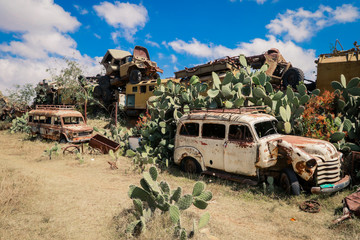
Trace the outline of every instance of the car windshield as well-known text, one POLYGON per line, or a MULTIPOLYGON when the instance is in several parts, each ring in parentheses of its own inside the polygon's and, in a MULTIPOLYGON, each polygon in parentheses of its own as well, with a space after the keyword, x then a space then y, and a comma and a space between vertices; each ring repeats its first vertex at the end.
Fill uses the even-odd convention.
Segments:
POLYGON ((277 134, 276 125, 277 121, 275 120, 271 121, 267 121, 254 124, 256 132, 259 138, 261 138, 269 135, 276 134, 277 134))
POLYGON ((83 123, 83 121, 82 117, 73 117, 69 116, 71 117, 63 117, 63 121, 65 125, 72 124, 78 124, 83 123))

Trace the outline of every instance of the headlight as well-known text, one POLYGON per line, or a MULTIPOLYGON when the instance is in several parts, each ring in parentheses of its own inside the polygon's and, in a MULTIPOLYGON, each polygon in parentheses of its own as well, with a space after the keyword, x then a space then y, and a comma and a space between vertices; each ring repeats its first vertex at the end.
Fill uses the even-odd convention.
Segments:
POLYGON ((316 166, 317 165, 317 161, 315 159, 311 159, 306 162, 306 167, 310 169, 316 166))

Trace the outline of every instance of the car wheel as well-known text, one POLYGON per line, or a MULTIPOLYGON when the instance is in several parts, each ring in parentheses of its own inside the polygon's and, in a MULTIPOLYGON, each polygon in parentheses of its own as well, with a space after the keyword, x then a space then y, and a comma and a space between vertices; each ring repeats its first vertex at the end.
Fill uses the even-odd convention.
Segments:
POLYGON ((136 69, 132 70, 130 73, 129 80, 131 84, 136 84, 140 82, 142 78, 142 74, 140 70, 136 69))
POLYGON ((280 186, 287 194, 292 195, 300 195, 300 185, 298 181, 297 177, 295 173, 292 169, 288 168, 285 168, 281 174, 280 179, 280 186))
POLYGON ((182 165, 183 171, 187 172, 188 173, 196 173, 200 172, 200 168, 197 163, 193 158, 185 158, 184 160, 183 158, 182 165))
POLYGON ((67 143, 67 138, 66 140, 65 136, 62 135, 60 138, 59 143, 64 144, 62 143, 67 143))
POLYGON ((156 72, 153 76, 153 79, 157 79, 156 80, 160 78, 160 75, 157 73, 156 72))
POLYGON ((304 81, 304 74, 302 70, 298 68, 289 68, 285 73, 283 77, 283 84, 286 88, 289 84, 292 88, 296 89, 296 87, 299 83, 304 81))

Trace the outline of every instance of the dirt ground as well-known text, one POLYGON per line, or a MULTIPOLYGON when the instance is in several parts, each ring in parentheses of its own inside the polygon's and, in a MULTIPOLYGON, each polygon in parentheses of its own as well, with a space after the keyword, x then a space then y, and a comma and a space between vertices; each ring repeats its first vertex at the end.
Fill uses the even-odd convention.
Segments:
MULTIPOLYGON (((21 191, 29 190, 20 196, 19 202, 0 212, 0 239, 120 239, 125 238, 115 229, 121 227, 114 224, 114 217, 123 211, 132 207, 132 201, 127 197, 128 185, 133 184, 139 185, 141 175, 131 170, 131 160, 125 157, 120 159, 118 164, 119 170, 111 170, 107 162, 111 160, 110 156, 100 156, 84 155, 83 163, 72 156, 55 156, 50 160, 42 152, 55 144, 50 142, 23 140, 24 135, 19 134, 11 135, 6 131, 0 131, 0 166, 1 172, 0 179, 1 185, 6 183, 5 174, 12 188, 20 187, 21 191)), ((159 178, 168 181, 172 187, 182 186, 185 193, 191 193, 192 187, 196 180, 200 179, 207 182, 207 188, 213 192, 214 197, 206 210, 210 212, 211 217, 210 224, 196 239, 356 239, 360 239, 360 219, 351 219, 347 223, 337 226, 332 226, 330 221, 337 217, 333 215, 335 210, 341 208, 341 200, 348 192, 337 194, 330 198, 322 197, 316 198, 322 203, 323 207, 320 214, 311 214, 300 211, 297 204, 311 197, 305 196, 290 199, 265 196, 234 184, 198 176, 193 179, 178 171, 174 173, 163 172, 159 178)), ((190 207, 189 212, 197 218, 205 211, 190 207)), ((150 239, 155 237, 146 237, 150 239)))

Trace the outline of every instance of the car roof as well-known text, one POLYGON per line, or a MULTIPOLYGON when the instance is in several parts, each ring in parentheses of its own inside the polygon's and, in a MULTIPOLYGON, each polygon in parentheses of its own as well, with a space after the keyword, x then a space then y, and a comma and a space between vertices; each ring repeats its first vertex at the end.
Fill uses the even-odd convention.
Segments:
POLYGON ((78 117, 82 117, 82 115, 80 112, 73 110, 51 110, 41 109, 37 109, 29 112, 30 115, 37 115, 54 116, 60 117, 69 116, 78 117))
POLYGON ((215 109, 217 110, 195 111, 188 114, 184 114, 178 121, 197 120, 213 120, 224 121, 239 122, 253 124, 259 122, 276 120, 276 118, 271 115, 263 113, 259 113, 259 111, 246 111, 242 112, 238 109, 231 109, 227 110, 219 109, 215 109))

